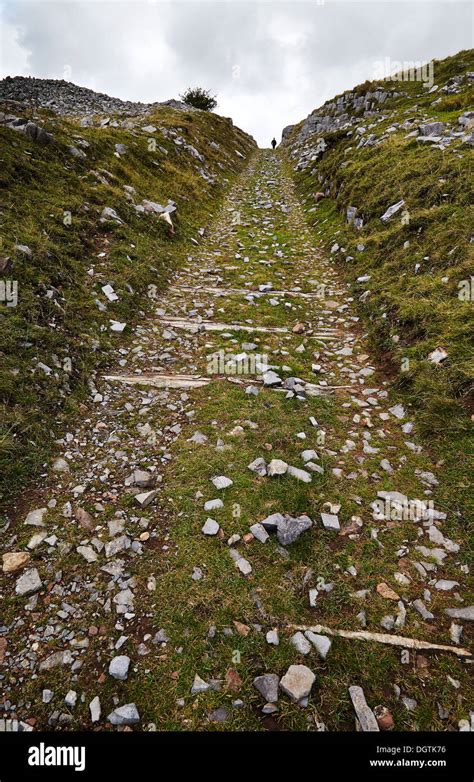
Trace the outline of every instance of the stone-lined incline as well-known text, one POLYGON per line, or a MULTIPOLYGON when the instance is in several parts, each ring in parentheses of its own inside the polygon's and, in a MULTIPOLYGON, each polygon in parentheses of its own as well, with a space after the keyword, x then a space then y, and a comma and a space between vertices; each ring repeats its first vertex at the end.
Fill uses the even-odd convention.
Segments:
POLYGON ((412 434, 415 425, 370 360, 348 292, 329 262, 316 251, 285 168, 277 154, 258 154, 234 188, 195 256, 189 257, 156 308, 156 315, 137 327, 133 345, 121 349, 115 372, 91 384, 91 400, 75 430, 64 434, 51 477, 27 517, 5 535, 5 552, 26 552, 20 559, 4 558, 4 592, 9 598, 0 652, 4 665, 5 715, 39 727, 85 727, 136 724, 167 729, 204 728, 220 722, 230 729, 256 729, 277 718, 287 728, 337 729, 354 727, 354 709, 362 726, 381 727, 374 715, 391 710, 398 729, 466 727, 466 667, 448 650, 431 658, 378 645, 368 634, 384 632, 459 648, 474 610, 465 599, 466 569, 447 514, 430 502, 440 477, 412 434), (360 641, 337 637, 337 630, 363 630, 360 641), (219 288, 202 284, 205 274, 219 279, 219 288))

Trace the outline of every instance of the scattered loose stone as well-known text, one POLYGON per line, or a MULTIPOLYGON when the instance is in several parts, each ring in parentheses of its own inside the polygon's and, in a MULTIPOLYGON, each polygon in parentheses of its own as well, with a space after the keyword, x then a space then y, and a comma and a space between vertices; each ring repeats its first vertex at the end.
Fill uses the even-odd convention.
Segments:
POLYGON ((441 579, 435 582, 435 589, 442 591, 449 591, 456 587, 460 586, 459 582, 450 580, 441 579))
POLYGON ((212 536, 216 535, 219 531, 219 525, 213 518, 208 518, 202 528, 202 531, 205 535, 212 536))
POLYGON ((71 652, 68 650, 64 651, 59 651, 54 653, 50 655, 44 660, 40 663, 39 668, 40 672, 45 671, 51 670, 53 668, 64 665, 69 665, 73 663, 73 658, 71 652))
POLYGON ((195 694, 208 691, 212 686, 206 682, 205 682, 197 673, 194 678, 193 684, 191 688, 191 694, 195 694))
POLYGON ((129 725, 137 723, 140 719, 138 709, 134 703, 130 703, 117 708, 109 714, 107 718, 110 723, 117 726, 124 725, 129 725))
POLYGON ((263 382, 265 386, 269 386, 280 385, 282 381, 280 377, 274 372, 274 371, 270 370, 263 373, 262 378, 263 378, 263 382))
POLYGON ((312 687, 316 678, 314 673, 306 666, 302 665, 291 665, 280 682, 280 689, 291 698, 294 702, 298 702, 308 697, 312 687))
POLYGON ((288 468, 288 464, 282 460, 278 459, 272 459, 267 468, 267 473, 270 477, 283 475, 287 472, 288 468))
POLYGON ((331 531, 340 531, 340 524, 338 516, 334 514, 325 513, 321 513, 321 518, 324 528, 331 531))
POLYGON ((392 714, 390 712, 386 707, 382 705, 377 705, 373 711, 377 721, 377 723, 381 731, 389 731, 393 730, 395 726, 392 714))
POLYGON ((91 546, 76 546, 76 551, 83 556, 85 560, 89 563, 95 562, 98 560, 98 556, 96 552, 91 546))
POLYGON ((36 568, 32 568, 25 571, 17 580, 15 588, 16 594, 22 596, 33 594, 42 588, 42 582, 36 568))
POLYGON ((78 693, 73 690, 69 690, 65 697, 65 701, 66 705, 73 709, 76 704, 77 700, 77 694, 78 693))
POLYGON ((27 564, 30 559, 30 555, 25 552, 10 552, 2 555, 3 567, 3 572, 8 574, 16 572, 21 569, 27 564))
POLYGON ((301 534, 312 526, 312 520, 307 516, 302 516, 295 518, 289 516, 285 516, 282 520, 277 523, 277 536, 280 543, 285 546, 289 545, 297 540, 301 534))
POLYGON ((313 480, 311 474, 304 470, 299 468, 294 467, 290 465, 287 470, 287 473, 298 480, 305 483, 309 483, 313 480))
POLYGON ((274 513, 264 519, 260 523, 265 529, 269 531, 275 531, 280 523, 284 521, 284 516, 280 513, 274 513))
POLYGON ((110 661, 109 668, 109 674, 114 678, 122 681, 126 680, 128 676, 128 672, 130 664, 130 658, 124 655, 120 655, 115 657, 110 661))
POLYGON ((265 674, 254 678, 253 684, 268 703, 277 703, 279 694, 278 688, 279 686, 279 677, 275 674, 265 674))
POLYGON ((264 543, 270 538, 264 526, 259 523, 255 523, 250 527, 250 531, 254 537, 262 543, 264 543))
POLYGON ((267 466, 265 460, 261 457, 259 457, 252 462, 252 463, 248 465, 248 469, 263 477, 267 474, 267 466))
POLYGON ((210 511, 222 508, 224 507, 224 504, 222 500, 218 498, 219 499, 208 500, 210 501, 205 502, 204 506, 204 510, 206 511, 210 511))
POLYGON ((378 732, 380 729, 374 714, 367 704, 364 693, 361 687, 357 686, 349 686, 349 692, 357 718, 363 732, 378 732))
POLYGON ((229 716, 229 712, 224 707, 220 707, 213 711, 209 716, 210 722, 216 722, 221 723, 227 720, 229 716))
POLYGON ((232 480, 225 476, 217 476, 213 478, 212 477, 211 481, 217 490, 225 489, 229 487, 233 484, 232 480))
POLYGON ((146 492, 135 495, 135 500, 140 507, 145 508, 151 504, 158 494, 158 490, 152 490, 147 492, 146 492))
POLYGON ((399 601, 401 597, 385 583, 383 582, 377 585, 376 590, 379 595, 385 599, 399 601))
POLYGON ((470 607, 454 608, 449 608, 445 609, 445 613, 452 618, 467 621, 474 621, 474 606, 468 606, 470 607))
POLYGON ((311 645, 309 641, 305 637, 302 632, 298 631, 290 638, 290 641, 295 648, 300 654, 307 655, 311 650, 311 645))
POLYGON ((92 700, 89 705, 91 720, 93 723, 99 721, 101 714, 101 706, 99 697, 95 696, 92 700))
POLYGON ((268 644, 278 646, 279 644, 279 634, 277 629, 276 628, 272 630, 271 630, 266 633, 266 640, 268 644))
POLYGON ((311 631, 306 631, 305 634, 306 638, 311 642, 316 649, 319 655, 322 659, 326 659, 328 653, 331 647, 332 642, 327 636, 316 634, 311 631))
POLYGON ((31 511, 28 513, 24 522, 25 525, 40 526, 44 526, 43 518, 46 513, 48 509, 46 507, 31 511))
POLYGON ((424 620, 429 621, 434 620, 434 615, 428 610, 422 600, 418 599, 413 601, 413 606, 420 614, 424 620))

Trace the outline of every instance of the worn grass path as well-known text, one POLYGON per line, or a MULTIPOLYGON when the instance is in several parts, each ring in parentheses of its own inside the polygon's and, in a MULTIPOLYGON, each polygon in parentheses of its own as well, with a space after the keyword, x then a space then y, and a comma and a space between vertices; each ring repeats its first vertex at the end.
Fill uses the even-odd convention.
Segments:
POLYGON ((42 583, 31 595, 14 594, 20 571, 3 576, 4 607, 2 646, 5 713, 45 728, 111 729, 108 714, 123 704, 135 703, 139 714, 138 729, 213 730, 304 729, 353 730, 356 722, 347 687, 362 685, 369 707, 387 706, 398 730, 446 730, 469 718, 469 664, 454 653, 422 652, 334 636, 325 660, 305 638, 292 639, 295 624, 388 633, 456 647, 469 647, 469 622, 447 616, 446 609, 470 607, 464 546, 464 520, 442 492, 442 470, 417 442, 416 425, 370 358, 346 285, 316 249, 280 156, 263 150, 254 157, 193 256, 187 259, 168 292, 157 302, 156 316, 138 326, 131 346, 121 348, 113 379, 97 378, 91 385, 91 403, 57 447, 70 471, 51 473, 24 511, 47 508, 37 529, 19 520, 6 534, 4 551, 28 551, 42 583), (265 672, 282 677, 293 664, 306 665, 316 676, 309 698, 299 705, 282 692, 270 707, 252 682, 265 672), (313 524, 291 544, 282 546, 273 530, 265 543, 248 533, 250 527, 274 513, 309 516, 313 524), (394 492, 431 504, 421 521, 402 503, 402 519, 393 518, 399 506, 389 502, 373 510, 378 492, 394 492), (247 466, 257 459, 279 459, 305 473, 262 476, 247 466), (159 388, 163 374, 191 376, 208 382, 193 388, 159 388), (111 658, 125 654, 131 659, 127 680, 119 681, 107 672, 111 658), (261 367, 265 358, 283 384, 263 385, 261 367), (327 511, 337 516, 340 529, 325 529, 320 516, 327 511), (138 487, 132 477, 135 469, 148 471, 150 486, 138 487), (200 531, 209 516, 220 526, 216 536, 200 531), (135 495, 156 490, 148 506, 140 507, 135 495), (89 703, 98 696, 101 715, 92 723, 89 703), (224 475, 233 483, 217 490, 210 479, 224 475), (238 356, 245 373, 231 372, 232 359, 238 356), (205 502, 220 498, 223 506, 205 511, 205 502), (69 690, 78 694, 75 706, 63 701, 69 690), (43 689, 54 692, 46 704, 43 689))

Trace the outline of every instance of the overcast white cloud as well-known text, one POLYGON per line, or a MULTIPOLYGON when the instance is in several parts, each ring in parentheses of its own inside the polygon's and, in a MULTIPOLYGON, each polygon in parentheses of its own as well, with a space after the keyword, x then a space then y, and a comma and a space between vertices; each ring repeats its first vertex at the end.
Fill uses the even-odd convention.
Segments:
POLYGON ((472 3, 461 0, 426 1, 326 0, 321 6, 314 0, 285 2, 229 0, 206 2, 189 0, 0 0, 1 25, 0 76, 25 75, 64 79, 128 100, 156 101, 176 97, 188 86, 203 86, 218 94, 218 112, 233 118, 236 124, 254 135, 260 144, 267 147, 272 136, 281 134, 281 127, 298 121, 330 97, 375 76, 379 61, 430 61, 472 47, 472 3))

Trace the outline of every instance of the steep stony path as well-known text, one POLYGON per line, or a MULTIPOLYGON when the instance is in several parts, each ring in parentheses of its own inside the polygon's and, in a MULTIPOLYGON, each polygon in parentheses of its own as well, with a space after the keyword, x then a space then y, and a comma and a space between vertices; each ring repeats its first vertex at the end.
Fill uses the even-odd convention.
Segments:
POLYGON ((436 487, 443 474, 416 441, 416 426, 371 359, 346 286, 315 246, 280 156, 262 151, 253 159, 169 289, 156 303, 156 316, 141 321, 131 343, 118 349, 115 371, 91 381, 91 397, 77 423, 58 444, 58 458, 43 485, 25 499, 21 516, 4 533, 3 617, 0 640, 5 728, 18 718, 23 727, 109 729, 113 724, 152 729, 354 729, 356 713, 363 729, 377 729, 373 709, 384 727, 394 722, 397 729, 469 729, 467 632, 474 612, 466 587, 468 568, 455 536, 460 520, 436 504, 436 487), (399 637, 448 646, 448 651, 416 649, 399 637))

